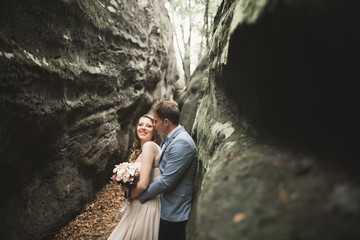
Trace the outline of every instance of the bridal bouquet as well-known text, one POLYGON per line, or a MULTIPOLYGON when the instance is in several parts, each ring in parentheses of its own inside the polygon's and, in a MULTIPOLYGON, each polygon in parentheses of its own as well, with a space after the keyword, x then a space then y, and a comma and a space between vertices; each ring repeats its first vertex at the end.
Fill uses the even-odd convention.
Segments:
POLYGON ((138 166, 134 163, 128 162, 124 162, 117 165, 116 164, 113 170, 114 175, 110 178, 115 181, 119 184, 126 186, 128 188, 135 185, 139 177, 139 170, 138 166))
POLYGON ((111 178, 112 180, 117 182, 119 184, 126 186, 125 192, 124 193, 124 197, 126 200, 125 204, 120 211, 120 212, 124 212, 128 203, 129 193, 129 189, 130 187, 135 185, 139 178, 139 167, 135 163, 129 162, 124 162, 117 165, 116 164, 113 170, 114 175, 111 178))

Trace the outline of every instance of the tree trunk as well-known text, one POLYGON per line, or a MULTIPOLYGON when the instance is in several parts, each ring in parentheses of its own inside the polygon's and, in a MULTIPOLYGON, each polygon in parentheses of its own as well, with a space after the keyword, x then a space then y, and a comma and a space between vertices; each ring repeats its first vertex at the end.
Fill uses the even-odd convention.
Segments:
POLYGON ((208 22, 209 16, 209 0, 206 0, 205 10, 204 21, 205 29, 206 43, 207 48, 209 45, 209 20, 208 22))

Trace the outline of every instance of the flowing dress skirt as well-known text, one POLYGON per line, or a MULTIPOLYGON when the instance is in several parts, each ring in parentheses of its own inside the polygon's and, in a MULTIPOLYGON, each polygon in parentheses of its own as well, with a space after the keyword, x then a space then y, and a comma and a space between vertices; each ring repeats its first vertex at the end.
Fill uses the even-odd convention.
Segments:
MULTIPOLYGON (((159 224, 160 220, 161 208, 160 196, 157 197, 148 201, 143 204, 142 205, 138 199, 132 201, 126 210, 120 222, 111 234, 108 240, 158 240, 159 224)), ((151 182, 155 180, 160 177, 160 172, 159 168, 153 168, 152 173, 151 182)))

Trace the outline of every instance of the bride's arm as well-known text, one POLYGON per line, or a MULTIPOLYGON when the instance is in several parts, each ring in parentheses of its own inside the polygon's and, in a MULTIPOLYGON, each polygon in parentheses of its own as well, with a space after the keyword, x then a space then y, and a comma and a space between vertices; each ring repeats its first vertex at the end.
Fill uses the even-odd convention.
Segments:
POLYGON ((153 166, 153 162, 155 158, 155 154, 154 147, 152 142, 146 142, 142 147, 141 163, 140 176, 139 180, 135 186, 130 189, 130 192, 131 198, 137 197, 140 194, 146 190, 150 182, 151 173, 153 166))

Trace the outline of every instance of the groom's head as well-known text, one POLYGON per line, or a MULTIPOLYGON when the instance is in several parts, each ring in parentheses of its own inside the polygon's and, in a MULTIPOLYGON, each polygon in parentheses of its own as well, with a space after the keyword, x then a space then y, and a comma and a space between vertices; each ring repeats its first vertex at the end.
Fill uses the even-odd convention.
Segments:
POLYGON ((178 106, 178 104, 174 101, 161 101, 156 105, 154 109, 154 113, 155 127, 157 131, 161 136, 165 136, 169 134, 173 129, 179 125, 180 113, 178 106))

